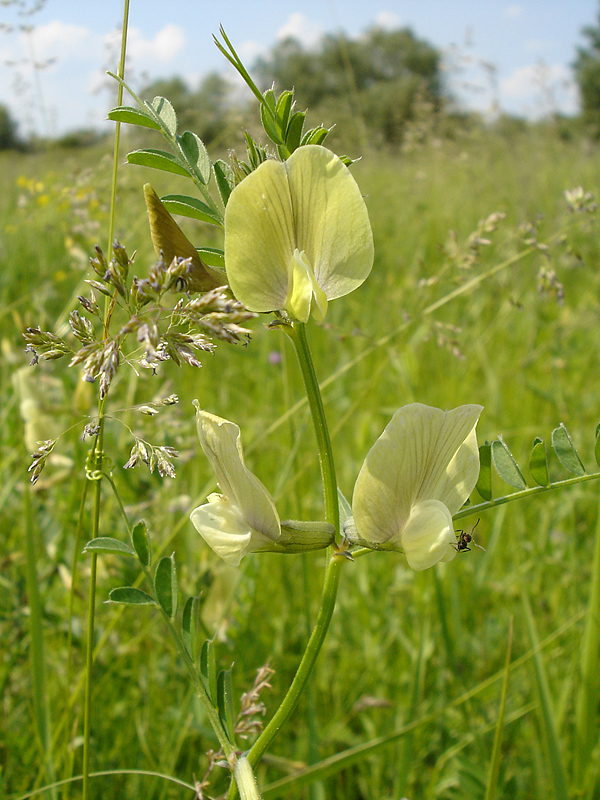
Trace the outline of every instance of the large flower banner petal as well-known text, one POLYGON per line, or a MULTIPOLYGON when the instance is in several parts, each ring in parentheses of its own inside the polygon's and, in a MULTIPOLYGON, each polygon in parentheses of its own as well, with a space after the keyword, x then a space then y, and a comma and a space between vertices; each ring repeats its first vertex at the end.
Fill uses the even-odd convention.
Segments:
POLYGON ((475 429, 482 407, 478 405, 466 405, 447 411, 416 403, 399 409, 367 455, 356 482, 353 498, 354 525, 361 540, 374 543, 379 548, 400 550, 405 553, 410 566, 418 570, 427 568, 441 560, 448 560, 456 554, 452 517, 462 506, 475 486, 479 472, 479 458, 475 429))
POLYGON ((262 483, 245 465, 242 450, 240 428, 233 423, 200 409, 196 401, 198 433, 201 445, 216 474, 221 494, 210 494, 208 502, 193 511, 190 518, 197 530, 213 550, 230 564, 237 566, 246 553, 270 548, 279 539, 281 532, 280 520, 272 497, 262 483))
POLYGON ((321 320, 325 315, 328 301, 348 294, 362 284, 370 272, 373 261, 373 240, 367 210, 359 188, 346 166, 334 153, 319 145, 309 145, 298 148, 286 162, 267 160, 241 182, 230 195, 225 214, 225 260, 229 284, 236 298, 250 310, 260 312, 285 310, 295 319, 306 322, 311 314, 321 320))

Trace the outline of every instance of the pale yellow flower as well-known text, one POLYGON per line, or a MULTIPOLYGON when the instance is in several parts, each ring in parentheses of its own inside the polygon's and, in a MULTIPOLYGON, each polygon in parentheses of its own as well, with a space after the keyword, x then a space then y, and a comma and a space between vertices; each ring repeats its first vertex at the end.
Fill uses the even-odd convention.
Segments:
POLYGON ((380 549, 400 550, 404 553, 410 566, 416 570, 423 570, 440 561, 450 561, 456 554, 456 540, 452 518, 468 498, 476 483, 479 472, 479 458, 475 428, 482 409, 480 405, 466 405, 447 411, 416 403, 399 409, 369 452, 356 481, 352 505, 354 518, 352 527, 361 543, 380 549))
POLYGON ((225 261, 228 280, 235 297, 253 312, 286 311, 294 319, 306 323, 312 314, 318 321, 324 318, 329 300, 346 295, 362 284, 370 272, 373 261, 373 241, 367 210, 358 186, 347 168, 335 154, 318 144, 299 147, 286 162, 267 160, 241 182, 230 195, 225 214, 225 261))

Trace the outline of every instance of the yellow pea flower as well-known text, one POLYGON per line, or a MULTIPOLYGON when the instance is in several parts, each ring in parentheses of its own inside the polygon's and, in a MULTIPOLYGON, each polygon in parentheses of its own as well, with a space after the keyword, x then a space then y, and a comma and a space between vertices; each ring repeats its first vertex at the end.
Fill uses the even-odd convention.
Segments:
POLYGON ((416 570, 426 569, 438 562, 451 560, 457 552, 452 516, 460 509, 474 488, 479 474, 479 458, 475 428, 482 409, 480 405, 466 405, 447 411, 416 403, 399 409, 368 453, 355 484, 352 506, 354 518, 349 527, 351 541, 353 529, 362 544, 372 543, 376 549, 400 550, 405 553, 409 566, 416 570))
POLYGON ((373 240, 367 210, 358 186, 347 168, 335 154, 320 145, 308 145, 298 148, 285 162, 267 160, 241 182, 231 194, 225 211, 225 262, 229 284, 236 298, 252 311, 263 312, 286 310, 293 319, 306 323, 311 314, 319 321, 325 317, 328 301, 348 294, 364 282, 373 265, 373 240))

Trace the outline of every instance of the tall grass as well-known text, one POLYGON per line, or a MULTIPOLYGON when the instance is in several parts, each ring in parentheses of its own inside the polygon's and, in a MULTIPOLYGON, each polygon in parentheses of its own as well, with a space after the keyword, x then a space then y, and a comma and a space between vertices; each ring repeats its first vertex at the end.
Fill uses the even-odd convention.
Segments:
MULTIPOLYGON (((303 762, 332 758, 315 771, 326 797, 484 798, 492 762, 511 616, 514 620, 512 658, 506 691, 497 797, 561 797, 549 733, 572 797, 597 797, 598 710, 584 703, 598 695, 589 655, 597 651, 592 565, 597 526, 597 487, 591 483, 487 512, 477 528, 478 549, 425 573, 409 572, 401 555, 373 554, 346 566, 331 631, 316 668, 313 702, 304 701, 258 772, 267 797, 308 797, 308 783, 284 781, 303 762), (532 616, 523 611, 522 590, 526 588, 532 616)), ((502 433, 520 463, 525 463, 535 435, 547 438, 559 422, 566 423, 587 466, 593 466, 594 432, 600 416, 596 374, 600 349, 598 231, 594 217, 569 213, 563 192, 578 185, 595 192, 600 182, 600 162, 596 146, 539 132, 507 140, 491 135, 429 145, 407 156, 367 158, 353 169, 369 204, 376 244, 376 267, 362 289, 332 305, 324 329, 313 325, 309 333, 336 449, 339 483, 348 497, 363 457, 396 408, 414 400, 445 408, 472 401, 486 406, 478 430, 480 442, 502 433), (506 215, 470 268, 459 256, 478 222, 496 211, 506 215), (506 267, 432 311, 433 306, 473 278, 506 263, 506 267), (540 291, 540 269, 553 270, 565 289, 562 305, 547 281, 540 291), (537 247, 522 222, 536 226, 537 247)), ((95 151, 93 172, 69 157, 66 169, 53 155, 5 158, 0 165, 7 180, 2 202, 0 504, 4 533, 1 581, 2 777, 9 797, 80 771, 84 613, 88 560, 72 571, 83 456, 75 428, 58 449, 68 460, 47 468, 31 497, 31 530, 23 513, 27 457, 12 373, 26 362, 19 334, 26 324, 51 328, 70 311, 74 285, 86 276, 85 258, 104 231, 110 168, 95 151), (33 637, 29 623, 37 604, 25 580, 32 531, 40 615, 33 637), (28 659, 43 644, 43 692, 28 659), (69 588, 76 581, 73 617, 69 622, 69 588)), ((146 517, 162 554, 177 553, 180 582, 188 594, 203 593, 202 624, 216 638, 219 666, 232 669, 236 697, 251 686, 257 669, 268 662, 275 671, 267 707, 276 709, 306 644, 306 613, 320 589, 322 555, 287 556, 249 556, 238 571, 219 564, 190 526, 186 512, 211 489, 212 477, 196 443, 191 400, 243 426, 247 463, 275 494, 282 518, 322 516, 316 457, 306 443, 312 435, 305 405, 286 413, 302 394, 286 338, 257 321, 248 348, 224 348, 186 383, 169 363, 158 377, 123 373, 112 415, 141 431, 143 424, 121 409, 177 388, 181 405, 144 425, 182 451, 176 481, 121 470, 131 446, 120 424, 107 425, 106 442, 131 518, 146 517)), ((204 752, 217 744, 154 613, 97 604, 91 770, 139 769, 174 775, 191 784, 205 772, 204 752)), ((131 250, 136 249, 140 275, 151 259, 141 191, 145 171, 129 167, 122 172, 117 236, 131 250)), ((91 780, 91 797, 187 797, 181 786, 139 774, 115 774, 91 780)), ((65 429, 81 420, 92 402, 74 371, 66 376, 44 363, 44 375, 61 377, 62 400, 44 396, 48 414, 65 429)), ((116 555, 97 561, 100 598, 116 585, 134 584, 138 573, 116 555)), ((108 494, 103 499, 104 535, 120 535, 120 512, 108 494)), ((193 242, 202 243, 203 229, 185 225, 193 242)), ((176 177, 163 190, 178 191, 176 177)))

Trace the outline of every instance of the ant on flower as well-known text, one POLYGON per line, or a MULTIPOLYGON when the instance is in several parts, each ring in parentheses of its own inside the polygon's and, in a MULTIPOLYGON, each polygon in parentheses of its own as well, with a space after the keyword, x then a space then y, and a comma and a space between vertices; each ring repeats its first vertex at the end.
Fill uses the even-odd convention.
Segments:
POLYGON ((455 531, 458 535, 457 542, 452 545, 458 553, 469 551, 471 550, 470 543, 485 551, 485 548, 475 542, 473 538, 473 532, 479 523, 480 519, 479 518, 469 533, 461 529, 462 530, 455 531))

